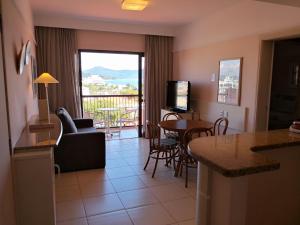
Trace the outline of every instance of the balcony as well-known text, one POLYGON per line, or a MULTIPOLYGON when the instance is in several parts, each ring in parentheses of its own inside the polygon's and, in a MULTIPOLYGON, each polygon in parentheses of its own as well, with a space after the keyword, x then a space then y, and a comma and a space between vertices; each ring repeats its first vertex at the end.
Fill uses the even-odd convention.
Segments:
POLYGON ((137 95, 82 95, 83 117, 86 118, 92 118, 94 121, 94 125, 96 128, 105 130, 111 137, 116 136, 127 138, 130 137, 138 137, 139 113, 139 96, 137 95), (122 131, 124 134, 120 135, 122 131))

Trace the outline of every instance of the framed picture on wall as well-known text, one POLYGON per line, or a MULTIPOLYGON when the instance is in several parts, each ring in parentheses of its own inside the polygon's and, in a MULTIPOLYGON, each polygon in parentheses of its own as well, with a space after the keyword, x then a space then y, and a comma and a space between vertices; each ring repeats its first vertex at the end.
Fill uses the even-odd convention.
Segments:
POLYGON ((38 85, 37 83, 33 83, 33 82, 37 77, 37 64, 36 60, 34 56, 31 56, 31 65, 32 81, 32 86, 33 96, 36 97, 37 97, 38 93, 38 85))
POLYGON ((220 60, 219 65, 219 75, 218 84, 217 101, 221 103, 233 105, 240 105, 241 82, 242 70, 242 58, 233 58, 235 59, 230 59, 220 60))

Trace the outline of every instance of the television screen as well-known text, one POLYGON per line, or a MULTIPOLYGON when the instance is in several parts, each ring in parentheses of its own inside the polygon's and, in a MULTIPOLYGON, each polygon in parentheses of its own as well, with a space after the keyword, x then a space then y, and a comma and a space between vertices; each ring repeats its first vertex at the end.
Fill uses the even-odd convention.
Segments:
POLYGON ((175 111, 182 112, 188 111, 190 108, 189 97, 190 99, 190 82, 188 81, 168 81, 167 96, 167 106, 171 108, 175 111))

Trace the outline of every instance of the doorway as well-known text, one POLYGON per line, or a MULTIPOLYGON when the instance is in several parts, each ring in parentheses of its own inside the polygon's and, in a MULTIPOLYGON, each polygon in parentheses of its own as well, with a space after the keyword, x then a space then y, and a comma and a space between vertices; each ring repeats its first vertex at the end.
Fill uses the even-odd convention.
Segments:
POLYGON ((142 136, 143 96, 143 66, 144 57, 143 53, 129 52, 95 51, 91 50, 79 50, 80 70, 80 84, 82 108, 82 114, 84 118, 92 118, 94 121, 94 126, 99 129, 103 129, 106 133, 108 138, 133 138, 142 136))
POLYGON ((270 100, 269 121, 268 130, 289 128, 293 121, 300 118, 300 39, 290 39, 288 40, 283 40, 275 41, 274 45, 273 68, 272 73, 271 93, 270 100))
POLYGON ((257 98, 256 123, 256 131, 263 131, 268 130, 289 128, 292 122, 300 118, 300 72, 300 38, 290 38, 292 39, 278 40, 265 40, 261 42, 260 66, 259 71, 259 80, 257 98))

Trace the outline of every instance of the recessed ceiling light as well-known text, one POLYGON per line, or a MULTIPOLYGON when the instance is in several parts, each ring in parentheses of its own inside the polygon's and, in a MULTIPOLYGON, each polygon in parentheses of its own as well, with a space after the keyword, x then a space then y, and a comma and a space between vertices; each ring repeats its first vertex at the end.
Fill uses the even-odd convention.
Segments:
POLYGON ((124 10, 128 10, 141 11, 145 9, 149 3, 149 0, 123 0, 122 3, 122 9, 124 10))

